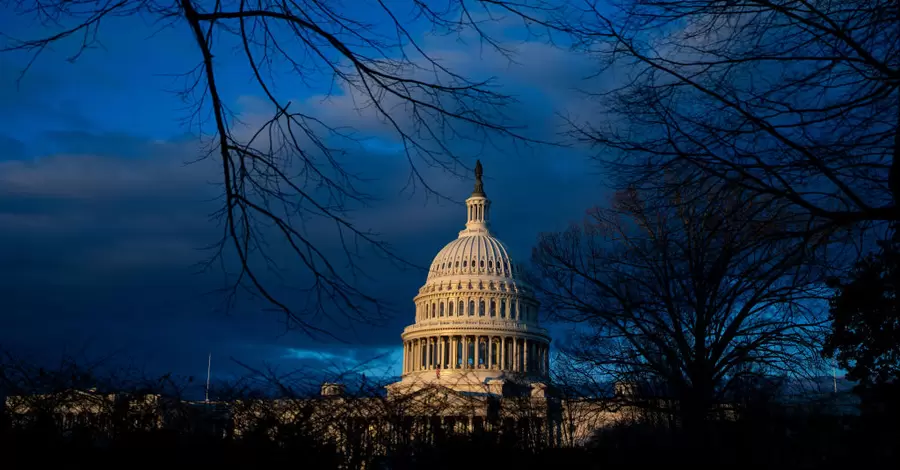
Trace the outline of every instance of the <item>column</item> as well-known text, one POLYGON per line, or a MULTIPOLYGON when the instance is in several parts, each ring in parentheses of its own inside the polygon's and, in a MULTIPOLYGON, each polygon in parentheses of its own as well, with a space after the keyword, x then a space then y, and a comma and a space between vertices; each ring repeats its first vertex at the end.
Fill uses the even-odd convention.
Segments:
POLYGON ((493 369, 494 354, 493 353, 493 337, 489 335, 488 340, 488 365, 487 369, 493 369))
POLYGON ((513 370, 519 373, 520 369, 520 359, 521 349, 519 346, 519 342, 517 337, 513 337, 513 345, 514 353, 513 351, 514 365, 513 370))
POLYGON ((528 371, 528 362, 529 350, 528 343, 527 339, 523 339, 523 348, 524 352, 523 357, 523 372, 527 373, 528 371))
POLYGON ((474 340, 475 341, 474 346, 474 359, 473 368, 478 370, 480 355, 479 348, 480 350, 479 339, 480 337, 477 335, 475 335, 474 340))
POLYGON ((506 353, 506 338, 501 336, 500 339, 500 370, 506 370, 506 364, 505 360, 506 356, 505 351, 506 353))
POLYGON ((449 339, 451 353, 450 351, 450 369, 456 369, 457 367, 456 352, 457 354, 458 348, 456 347, 457 341, 455 336, 451 336, 449 339))
POLYGON ((466 335, 461 336, 462 344, 462 368, 464 369, 468 367, 468 339, 466 335))
POLYGON ((447 345, 450 349, 450 354, 447 355, 450 356, 446 359, 450 361, 448 365, 450 369, 456 369, 456 358, 452 355, 456 354, 456 348, 454 347, 456 344, 456 336, 447 336, 447 345))
POLYGON ((536 346, 537 351, 536 360, 536 366, 539 373, 542 374, 544 373, 544 346, 539 343, 536 346))

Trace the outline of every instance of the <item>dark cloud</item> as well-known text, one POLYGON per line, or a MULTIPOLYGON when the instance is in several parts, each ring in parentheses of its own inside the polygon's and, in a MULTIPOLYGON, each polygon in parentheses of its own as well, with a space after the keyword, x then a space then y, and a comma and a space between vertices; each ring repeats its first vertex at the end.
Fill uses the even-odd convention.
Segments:
MULTIPOLYGON (((192 267, 210 254, 200 249, 219 239, 221 229, 208 217, 217 207, 219 170, 214 159, 188 165, 202 150, 190 134, 160 141, 123 131, 104 132, 78 113, 78 108, 48 98, 64 81, 52 74, 30 75, 27 88, 14 94, 0 86, 0 112, 47 120, 33 139, 0 141, 9 155, 0 155, 0 318, 0 344, 48 356, 82 348, 98 355, 116 351, 156 372, 203 375, 209 351, 214 357, 214 376, 231 378, 247 371, 231 357, 256 368, 267 363, 283 370, 300 366, 327 372, 375 358, 364 370, 396 369, 400 332, 413 320, 412 299, 425 279, 425 272, 411 267, 402 271, 378 256, 366 256, 363 267, 372 279, 361 279, 362 287, 396 308, 397 315, 381 327, 338 331, 347 344, 312 340, 299 334, 287 334, 277 314, 264 312, 265 303, 243 297, 228 315, 221 310, 222 294, 208 294, 223 286, 222 272, 192 273, 192 267)), ((352 102, 357 97, 350 93, 322 102, 323 96, 297 99, 323 119, 352 126, 374 138, 352 148, 344 160, 351 171, 372 180, 361 183, 360 190, 375 197, 369 206, 357 206, 351 216, 354 225, 376 232, 402 256, 417 266, 428 267, 433 256, 463 228, 465 211, 460 202, 471 192, 471 182, 416 161, 417 167, 434 190, 458 203, 427 198, 421 187, 408 187, 410 165, 382 120, 352 102)), ((480 155, 485 167, 486 189, 492 200, 494 230, 520 262, 526 262, 538 232, 558 229, 581 218, 585 208, 604 199, 598 180, 578 149, 555 147, 524 149, 502 139, 493 147, 462 149, 480 155)), ((449 67, 477 75, 498 75, 520 99, 510 112, 536 136, 554 136, 561 122, 555 111, 578 98, 570 87, 592 67, 544 44, 525 44, 518 66, 493 53, 474 61, 470 51, 445 41, 428 43, 449 67)), ((305 228, 332 254, 340 254, 331 223, 312 223, 305 228)), ((244 123, 268 117, 259 99, 247 96, 237 101, 244 123)), ((302 281, 303 271, 290 263, 285 275, 302 281)), ((14 78, 0 63, 1 86, 14 78)))

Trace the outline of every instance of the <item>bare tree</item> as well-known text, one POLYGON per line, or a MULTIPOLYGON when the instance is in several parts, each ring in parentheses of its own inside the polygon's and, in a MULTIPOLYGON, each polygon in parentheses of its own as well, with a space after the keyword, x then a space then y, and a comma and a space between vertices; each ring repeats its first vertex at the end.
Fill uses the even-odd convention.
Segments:
POLYGON ((900 128, 897 121, 900 110, 900 9, 896 1, 773 0, 713 1, 628 0, 571 5, 565 15, 553 20, 554 27, 572 34, 577 48, 595 56, 607 68, 592 80, 607 80, 604 93, 593 93, 597 111, 585 122, 574 122, 574 136, 598 148, 598 158, 613 164, 618 183, 673 188, 690 181, 711 180, 740 187, 757 196, 782 199, 808 219, 802 234, 826 236, 851 228, 864 230, 900 219, 900 128), (663 172, 678 172, 683 179, 646 178, 663 172))
POLYGON ((321 320, 341 321, 345 327, 384 319, 384 304, 361 288, 355 277, 364 273, 358 263, 363 248, 405 264, 376 234, 354 224, 348 212, 365 207, 370 200, 344 156, 359 146, 362 136, 341 123, 321 119, 318 112, 293 104, 277 92, 279 82, 287 76, 308 84, 324 80, 355 98, 359 109, 372 115, 401 143, 409 162, 409 184, 437 196, 419 172, 422 165, 437 166, 458 176, 465 175, 469 156, 459 143, 469 142, 480 149, 502 137, 524 143, 536 141, 523 137, 502 110, 513 98, 495 89, 491 81, 474 81, 446 67, 420 44, 412 25, 425 23, 437 34, 462 34, 468 32, 505 55, 511 53, 485 33, 484 23, 492 18, 476 1, 448 0, 442 5, 438 2, 369 2, 365 4, 312 0, 245 0, 206 2, 191 0, 5 0, 3 5, 24 19, 37 20, 53 32, 43 37, 9 38, 0 51, 32 53, 23 75, 48 47, 72 47, 71 61, 102 44, 102 25, 116 17, 144 17, 158 29, 184 28, 192 33, 198 66, 183 75, 186 85, 179 93, 187 103, 190 117, 186 125, 196 125, 208 142, 208 156, 221 163, 222 207, 218 214, 225 230, 210 263, 233 251, 241 266, 230 282, 229 293, 242 288, 265 299, 288 318, 289 324, 310 333, 328 334, 321 320), (246 74, 271 107, 272 117, 257 128, 247 129, 229 107, 219 85, 226 75, 217 59, 233 46, 237 47, 246 74), (305 302, 294 303, 264 277, 286 266, 270 239, 290 250, 290 262, 299 265, 312 281, 301 289, 305 302), (330 254, 307 229, 309 224, 333 223, 345 256, 330 254))
MULTIPOLYGON (((707 199, 683 191, 665 207, 651 206, 641 192, 634 190, 619 194, 610 209, 593 209, 583 226, 575 226, 564 232, 543 235, 533 253, 539 292, 548 311, 558 319, 576 324, 576 334, 567 351, 576 361, 579 377, 619 383, 617 394, 649 398, 643 404, 671 411, 671 400, 677 404, 685 424, 701 422, 747 378, 776 373, 795 376, 805 373, 815 357, 822 319, 814 302, 820 295, 814 288, 815 270, 808 267, 808 247, 788 241, 767 239, 777 226, 756 222, 774 217, 777 205, 748 202, 741 190, 716 192, 707 199)), ((694 188, 702 194, 712 193, 709 188, 694 188)))

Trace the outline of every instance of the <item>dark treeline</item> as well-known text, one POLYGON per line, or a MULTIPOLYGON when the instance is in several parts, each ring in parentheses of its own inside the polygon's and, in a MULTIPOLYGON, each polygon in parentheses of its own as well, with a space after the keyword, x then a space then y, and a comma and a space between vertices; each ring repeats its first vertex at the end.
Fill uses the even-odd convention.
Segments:
POLYGON ((123 375, 99 377, 70 360, 56 370, 26 367, 7 358, 3 368, 4 407, 0 421, 0 443, 13 468, 56 462, 63 455, 72 466, 121 465, 136 458, 156 465, 174 463, 254 467, 271 463, 301 465, 305 468, 439 468, 517 466, 542 469, 560 465, 586 468, 642 464, 715 465, 753 464, 771 468, 815 468, 864 461, 883 464, 892 458, 897 437, 894 415, 861 410, 854 402, 840 408, 841 393, 790 403, 776 398, 776 383, 746 387, 718 416, 709 418, 702 437, 680 424, 678 407, 666 404, 664 394, 651 387, 634 387, 599 398, 576 397, 575 386, 559 385, 545 401, 517 393, 480 402, 435 388, 387 398, 382 384, 371 380, 349 392, 336 385, 322 387, 319 393, 309 393, 310 384, 269 377, 215 386, 209 402, 182 399, 184 389, 191 384, 168 377, 125 381, 123 375), (547 439, 548 416, 558 423, 563 435, 547 439), (265 393, 248 384, 271 380, 265 393))

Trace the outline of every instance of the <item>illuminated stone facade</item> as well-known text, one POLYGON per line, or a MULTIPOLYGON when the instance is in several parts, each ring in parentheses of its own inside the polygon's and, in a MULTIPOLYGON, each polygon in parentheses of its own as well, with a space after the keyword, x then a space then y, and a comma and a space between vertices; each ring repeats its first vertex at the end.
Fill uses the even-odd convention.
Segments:
POLYGON ((480 162, 476 168, 476 185, 472 194, 466 201, 467 222, 457 238, 446 245, 433 260, 426 282, 414 299, 415 307, 414 323, 402 332, 403 350, 402 380, 388 388, 393 392, 427 385, 437 385, 464 392, 499 391, 504 381, 513 377, 518 381, 545 382, 549 373, 550 339, 546 330, 539 325, 538 304, 529 285, 521 279, 521 268, 512 259, 506 246, 491 234, 490 227, 490 201, 484 193, 480 162))

